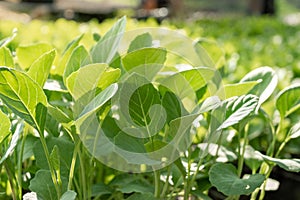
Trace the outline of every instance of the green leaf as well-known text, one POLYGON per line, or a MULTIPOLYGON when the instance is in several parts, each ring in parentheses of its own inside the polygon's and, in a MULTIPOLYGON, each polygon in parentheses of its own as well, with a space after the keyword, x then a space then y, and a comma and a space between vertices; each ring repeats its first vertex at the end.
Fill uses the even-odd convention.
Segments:
POLYGON ((210 79, 214 76, 215 70, 213 69, 202 67, 201 67, 193 69, 180 72, 167 77, 159 81, 161 84, 163 86, 173 93, 182 100, 186 98, 190 101, 185 101, 188 103, 183 103, 184 107, 189 111, 192 111, 196 105, 195 103, 197 99, 195 92, 199 89, 207 84, 210 79))
POLYGON ((124 83, 120 83, 118 91, 115 96, 112 100, 114 109, 113 111, 113 115, 118 118, 120 128, 126 132, 130 132, 131 136, 147 138, 156 134, 160 130, 162 129, 166 120, 166 113, 164 109, 161 104, 160 95, 156 88, 143 77, 135 73, 128 76, 124 83))
POLYGON ((266 161, 276 164, 280 167, 287 171, 296 172, 300 172, 300 159, 284 159, 274 158, 264 155, 259 152, 255 152, 259 155, 266 161))
POLYGON ((156 199, 152 193, 147 193, 139 194, 141 193, 136 193, 132 195, 125 199, 128 200, 142 200, 140 199, 145 200, 156 200, 157 198, 156 199))
POLYGON ((0 110, 0 145, 6 137, 10 134, 10 129, 11 123, 7 115, 5 114, 0 110))
POLYGON ((300 135, 300 122, 299 122, 293 126, 290 130, 288 134, 288 138, 293 139, 298 138, 300 135))
POLYGON ((75 200, 76 199, 77 193, 71 190, 66 191, 61 197, 60 200, 75 200))
POLYGON ((167 51, 165 49, 159 48, 144 48, 129 53, 124 56, 122 60, 123 65, 126 71, 131 72, 135 72, 146 77, 147 77, 148 80, 152 80, 158 72, 162 69, 163 65, 166 60, 167 51))
POLYGON ((36 43, 38 44, 33 44, 24 46, 20 46, 16 49, 16 53, 18 61, 18 63, 21 67, 22 69, 26 69, 30 67, 33 63, 36 60, 45 53, 48 52, 53 49, 52 46, 46 43, 36 43))
POLYGON ((70 117, 68 116, 62 111, 59 108, 55 107, 54 107, 50 105, 48 105, 48 112, 51 116, 53 118, 59 122, 60 123, 68 123, 73 119, 68 118, 70 117))
POLYGON ((295 84, 286 88, 279 93, 276 99, 276 106, 280 113, 280 115, 282 118, 286 117, 300 108, 300 84, 295 84))
POLYGON ((183 107, 183 106, 179 100, 174 93, 169 92, 167 91, 163 97, 162 102, 162 104, 167 114, 167 123, 186 114, 187 112, 183 107))
POLYGON ((148 47, 151 47, 152 45, 152 38, 150 34, 149 33, 146 33, 139 35, 135 38, 134 39, 130 44, 129 48, 128 49, 128 53, 129 53, 136 50, 148 47))
POLYGON ((107 194, 111 194, 112 192, 111 188, 103 183, 97 183, 97 184, 92 186, 92 197, 101 196, 107 194))
POLYGON ((17 31, 18 32, 16 28, 14 28, 12 32, 12 35, 1 40, 0 41, 0 47, 4 47, 8 45, 17 35, 17 31))
MULTIPOLYGON (((43 170, 38 170, 34 177, 30 182, 29 189, 34 192, 36 192, 38 199, 47 200, 59 200, 56 192, 55 187, 52 180, 50 171, 42 169, 43 170)), ((68 191, 67 190, 67 182, 68 184, 67 178, 63 177, 62 178, 62 192, 68 191)))
POLYGON ((30 67, 27 73, 30 77, 42 87, 43 87, 49 75, 50 71, 51 68, 56 55, 56 53, 55 49, 45 53, 42 55, 36 60, 33 63, 30 67))
POLYGON ((224 87, 226 98, 229 98, 235 96, 241 96, 247 94, 253 87, 259 83, 259 81, 246 81, 248 82, 243 82, 232 84, 230 84, 224 85, 224 87))
POLYGON ((89 55, 87 51, 84 46, 80 45, 74 49, 65 68, 63 76, 64 82, 65 82, 68 77, 69 76, 74 72, 78 70, 81 67, 86 65, 90 63, 90 60, 89 55))
POLYGON ((38 129, 43 134, 43 126, 45 122, 47 99, 43 91, 39 85, 35 82, 26 74, 16 70, 4 67, 0 67, 0 96, 4 103, 17 115, 23 119, 28 123, 32 125, 38 129))
POLYGON ((259 101, 258 103, 257 110, 259 109, 260 105, 266 101, 271 95, 275 89, 277 85, 278 81, 278 78, 275 72, 272 68, 268 67, 260 67, 250 72, 243 77, 240 82, 259 81, 261 81, 259 83, 252 88, 249 92, 249 94, 253 94, 259 97, 259 101))
POLYGON ((86 106, 85 107, 79 116, 79 118, 78 120, 82 120, 83 119, 79 119, 83 117, 89 116, 89 114, 93 113, 99 109, 102 106, 109 100, 114 96, 118 89, 118 85, 115 83, 110 86, 103 91, 98 94, 90 103, 86 106))
POLYGON ((14 61, 11 53, 9 49, 4 46, 5 47, 1 47, 0 50, 0 66, 6 66, 12 68, 14 68, 14 61))
POLYGON ((100 40, 91 50, 91 54, 93 63, 105 63, 109 64, 112 61, 116 54, 121 40, 125 31, 126 21, 126 17, 123 17, 117 21, 113 26, 100 40))
POLYGON ((131 193, 135 192, 142 193, 146 193, 150 192, 153 193, 154 191, 153 185, 152 185, 145 180, 140 177, 128 174, 122 174, 118 176, 117 176, 113 179, 109 185, 112 187, 116 188, 117 191, 121 191, 123 193, 131 193))
MULTIPOLYGON (((69 175, 70 167, 72 159, 72 157, 74 149, 74 144, 68 141, 61 138, 59 138, 51 137, 46 140, 49 153, 56 145, 59 150, 59 151, 54 152, 53 157, 53 161, 57 163, 55 164, 58 166, 57 164, 60 163, 60 169, 61 176, 68 177, 69 175), (55 154, 59 154, 58 153, 60 154, 55 156, 55 154), (56 160, 59 158, 59 161, 56 160)), ((45 156, 42 145, 40 141, 37 141, 34 145, 33 152, 36 160, 36 164, 39 168, 48 170, 49 166, 45 157, 45 156)))
POLYGON ((0 165, 10 156, 15 149, 23 131, 24 125, 24 123, 23 122, 19 122, 16 127, 15 132, 13 134, 12 138, 8 147, 6 151, 3 156, 2 156, 0 161, 0 165))
POLYGON ((237 175, 237 170, 232 164, 218 163, 212 166, 209 172, 209 179, 213 186, 215 186, 218 190, 219 191, 228 196, 235 195, 247 195, 251 193, 257 188, 261 186, 265 179, 264 175, 260 174, 257 174, 251 175, 246 179, 240 179, 237 175))
POLYGON ((257 96, 249 94, 248 95, 244 95, 239 97, 233 97, 226 100, 223 103, 224 106, 221 106, 220 109, 221 109, 226 113, 225 118, 222 122, 217 131, 228 127, 236 124, 251 114, 255 109, 257 105, 259 100, 257 96), (225 105, 225 110, 224 108, 225 105))
MULTIPOLYGON (((92 64, 85 66, 74 72, 68 77, 66 81, 68 90, 71 93, 75 100, 79 99, 81 97, 91 91, 92 91, 98 87, 103 90, 103 89, 117 80, 120 74, 120 70, 118 69, 113 69, 109 68, 107 64, 103 63, 99 63, 95 64, 92 64)), ((90 100, 94 97, 93 96, 89 97, 85 97, 88 99, 86 100, 90 100)))
POLYGON ((61 58, 57 67, 53 70, 53 74, 62 75, 63 75, 66 66, 74 49, 79 45, 79 43, 83 37, 83 34, 82 34, 70 42, 67 46, 67 47, 64 52, 61 58))
POLYGON ((138 88, 132 95, 129 102, 129 112, 134 122, 140 126, 147 126, 151 121, 150 113, 150 109, 153 105, 157 104, 161 104, 159 93, 154 87, 152 84, 147 84, 138 88))

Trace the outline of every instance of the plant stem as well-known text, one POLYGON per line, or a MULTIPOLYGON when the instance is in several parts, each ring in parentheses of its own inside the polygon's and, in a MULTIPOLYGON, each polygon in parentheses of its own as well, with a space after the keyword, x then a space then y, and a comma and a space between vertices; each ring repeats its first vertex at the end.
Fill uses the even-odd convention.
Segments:
POLYGON ((244 156, 246 147, 248 143, 248 131, 244 129, 243 128, 244 132, 244 134, 242 148, 241 150, 243 151, 240 151, 240 144, 239 147, 238 164, 238 167, 237 172, 239 177, 241 176, 243 168, 244 160, 244 156))
POLYGON ((18 200, 19 198, 17 196, 17 192, 15 190, 14 178, 13 174, 10 170, 9 166, 7 166, 6 160, 4 163, 4 167, 7 173, 9 181, 11 187, 12 195, 13 200, 18 200))
POLYGON ((168 166, 167 174, 166 183, 164 185, 162 192, 160 196, 161 198, 165 198, 164 197, 169 187, 169 180, 172 166, 170 166, 172 165, 168 166))
POLYGON ((17 178, 19 194, 19 198, 22 199, 22 166, 23 154, 25 145, 25 141, 27 136, 28 129, 26 125, 23 132, 23 136, 21 144, 21 149, 19 153, 17 164, 18 168, 17 178))
POLYGON ((51 163, 49 151, 48 149, 44 135, 44 134, 39 131, 40 139, 46 158, 49 168, 51 175, 52 180, 57 194, 58 199, 60 199, 61 195, 61 189, 58 184, 55 172, 51 163))
POLYGON ((160 196, 160 172, 161 171, 157 170, 155 171, 154 172, 154 177, 155 185, 155 189, 154 196, 157 198, 161 197, 160 196))
POLYGON ((190 171, 191 167, 191 147, 189 147, 188 150, 188 163, 187 172, 187 176, 184 183, 185 183, 184 188, 184 200, 188 200, 190 191, 191 185, 192 184, 190 180, 191 180, 191 175, 190 177, 191 169, 190 171))
POLYGON ((81 142, 80 141, 82 140, 75 140, 76 142, 75 141, 75 146, 72 158, 70 169, 68 184, 68 190, 71 190, 72 188, 72 181, 74 177, 75 166, 78 152, 80 147, 81 142))

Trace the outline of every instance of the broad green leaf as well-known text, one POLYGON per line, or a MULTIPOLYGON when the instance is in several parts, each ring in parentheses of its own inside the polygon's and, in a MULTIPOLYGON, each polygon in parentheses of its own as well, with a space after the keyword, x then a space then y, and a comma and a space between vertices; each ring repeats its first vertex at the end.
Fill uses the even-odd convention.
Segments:
POLYGON ((159 48, 144 48, 129 53, 124 56, 122 60, 123 65, 126 71, 131 72, 135 72, 146 77, 147 77, 148 80, 152 80, 158 72, 162 69, 163 65, 166 60, 167 51, 165 49, 159 48))
POLYGON ((45 53, 42 55, 36 60, 33 63, 30 67, 27 73, 30 77, 42 87, 43 87, 49 75, 54 59, 56 55, 56 51, 54 49, 50 51, 45 53))
MULTIPOLYGON (((201 62, 197 61, 200 62, 196 64, 207 67, 215 67, 215 65, 212 60, 210 56, 208 54, 206 50, 202 47, 201 42, 200 40, 196 42, 193 45, 193 47, 200 61, 201 62)), ((190 50, 186 49, 185 48, 186 53, 189 53, 190 50)))
POLYGON ((286 117, 300 108, 300 84, 295 84, 286 88, 279 93, 276 99, 276 106, 280 113, 280 115, 282 118, 286 117))
POLYGON ((92 186, 92 197, 101 196, 101 195, 110 194, 112 193, 112 189, 108 186, 103 183, 97 183, 97 184, 92 186))
MULTIPOLYGON (((54 147, 54 146, 58 146, 59 152, 55 152, 60 154, 56 156, 55 160, 59 157, 60 161, 55 161, 56 163, 60 162, 60 170, 61 176, 68 177, 69 175, 71 162, 74 149, 74 144, 68 141, 61 138, 50 137, 52 138, 47 138, 46 143, 47 141, 47 146, 50 153, 54 147)), ((33 152, 36 160, 36 164, 39 168, 48 170, 49 166, 45 157, 45 156, 42 145, 40 141, 37 141, 34 145, 33 152)))
POLYGON ((87 51, 84 46, 80 45, 74 49, 66 65, 63 76, 64 82, 65 82, 68 77, 69 76, 74 72, 78 70, 81 67, 86 65, 90 63, 90 60, 89 55, 87 51))
POLYGON ((127 133, 120 132, 114 139, 114 144, 120 148, 127 151, 137 153, 146 153, 146 150, 144 146, 144 140, 140 138, 133 137, 126 134, 127 133))
POLYGON ((19 46, 16 50, 16 54, 18 62, 22 69, 26 69, 30 67, 33 63, 36 60, 45 53, 48 52, 54 48, 50 45, 46 43, 36 43, 38 44, 34 44, 23 46, 19 46))
POLYGON ((229 98, 235 96, 241 96, 247 94, 253 87, 259 83, 259 81, 246 81, 248 82, 243 82, 232 84, 230 84, 224 85, 224 87, 226 98, 229 98))
POLYGON ((63 55, 60 60, 58 65, 56 69, 55 67, 52 72, 54 74, 63 75, 66 66, 74 49, 78 46, 83 36, 83 34, 82 34, 69 43, 64 51, 63 55))
POLYGON ((15 28, 14 28, 12 32, 12 35, 1 40, 0 41, 0 47, 3 47, 8 45, 17 35, 18 30, 15 28))
POLYGON ((144 179, 140 177, 133 175, 122 174, 122 175, 117 176, 113 179, 109 185, 112 187, 117 188, 117 191, 121 191, 123 193, 131 193, 135 192, 142 193, 149 193, 147 192, 153 193, 154 191, 153 185, 152 185, 149 183, 144 179))
MULTIPOLYGON (((42 169, 43 170, 38 170, 34 177, 30 182, 29 189, 37 194, 38 199, 45 200, 59 200, 57 195, 55 187, 52 180, 50 171, 42 169)), ((62 178, 62 188, 61 188, 63 193, 67 191, 67 186, 68 182, 67 178, 63 177, 62 178)))
POLYGON ((240 82, 259 81, 261 81, 259 83, 252 88, 249 92, 249 94, 253 94, 259 97, 259 101, 258 103, 257 110, 259 109, 260 105, 266 101, 271 95, 275 89, 277 85, 278 81, 278 78, 273 69, 269 67, 262 67, 255 69, 247 74, 242 78, 240 82))
POLYGON ((118 89, 118 85, 115 83, 108 87, 103 91, 98 94, 83 110, 80 115, 79 114, 79 120, 81 120, 80 118, 83 117, 87 116, 90 114, 95 112, 109 100, 114 96, 118 89))
MULTIPOLYGON (((89 92, 97 88, 98 87, 103 90, 104 88, 113 83, 119 78, 120 74, 120 70, 118 69, 113 69, 109 68, 107 64, 103 63, 98 63, 96 64, 92 64, 85 66, 74 72, 67 78, 66 82, 67 87, 69 91, 76 100, 78 99, 89 92)), ((92 97, 86 97, 90 100, 91 100, 92 97)))
POLYGON ((148 126, 153 119, 151 119, 150 113, 150 109, 153 105, 157 104, 161 104, 159 93, 154 87, 152 84, 147 84, 138 88, 132 95, 129 102, 129 112, 134 122, 140 126, 148 126))
POLYGON ((100 40, 91 50, 91 55, 93 63, 105 63, 109 64, 112 61, 116 54, 121 40, 125 31, 126 21, 126 17, 123 17, 117 21, 113 26, 100 40))
POLYGON ((210 79, 214 76, 215 70, 213 69, 202 67, 201 67, 193 69, 179 72, 173 75, 167 77, 159 81, 161 84, 163 86, 172 92, 182 100, 184 99, 186 100, 183 102, 184 108, 191 112, 194 108, 196 106, 195 102, 197 101, 196 93, 196 89, 197 90, 206 85, 210 79))
POLYGON ((255 152, 259 155, 266 161, 271 162, 278 165, 280 167, 287 171, 296 172, 300 172, 300 159, 283 159, 275 158, 261 154, 260 152, 255 152))
POLYGON ((300 122, 299 122, 293 126, 290 130, 288 134, 288 138, 293 139, 300 137, 300 122))
POLYGON ((5 114, 0 110, 0 145, 4 139, 10 134, 10 129, 11 123, 7 115, 5 114))
POLYGON ((244 95, 239 97, 233 97, 226 100, 222 104, 225 105, 225 110, 223 105, 222 107, 221 105, 220 109, 224 109, 222 111, 226 113, 224 121, 223 120, 221 124, 217 130, 220 130, 236 124, 251 114, 255 109, 257 105, 259 100, 257 96, 249 94, 248 95, 244 95))
POLYGON ((52 116, 50 117, 55 119, 60 123, 68 123, 73 119, 70 119, 68 115, 66 115, 63 111, 62 112, 59 108, 51 106, 52 105, 48 105, 48 113, 52 116))
POLYGON ((183 106, 179 100, 174 93, 169 92, 167 91, 164 95, 162 99, 162 104, 165 110, 166 110, 167 116, 167 121, 168 123, 173 120, 182 116, 186 114, 187 112, 183 107, 183 106))
POLYGON ((75 200, 76 199, 77 193, 71 190, 66 191, 61 197, 60 200, 75 200))
POLYGON ((181 75, 188 81, 194 91, 196 91, 205 86, 213 78, 215 74, 215 70, 210 68, 204 67, 198 67, 193 69, 182 71, 179 74, 181 75))
POLYGON ((166 120, 166 113, 164 109, 161 104, 160 95, 156 88, 143 77, 135 73, 130 74, 124 82, 119 84, 119 89, 118 91, 112 100, 113 105, 111 106, 117 109, 112 110, 115 117, 118 118, 118 123, 121 129, 126 132, 130 132, 131 136, 138 137, 142 137, 147 138, 156 134, 160 130, 162 129, 166 120))
POLYGON ((156 151, 166 146, 167 144, 166 142, 159 140, 152 140, 144 144, 144 146, 147 152, 151 152, 156 151))
POLYGON ((97 184, 92 186, 92 197, 100 196, 106 194, 110 194, 112 193, 112 189, 108 186, 103 183, 97 183, 97 184))
POLYGON ((152 45, 152 38, 150 34, 149 33, 146 33, 139 35, 135 38, 134 39, 130 44, 129 48, 128 49, 128 53, 129 53, 136 50, 143 48, 151 47, 152 45))
MULTIPOLYGON (((209 143, 201 143, 197 145, 201 150, 202 152, 206 152, 211 155, 213 156, 217 156, 216 162, 228 162, 233 161, 237 159, 237 157, 234 152, 233 152, 229 150, 223 146, 217 145, 219 144, 209 143)), ((205 155, 207 154, 202 154, 205 155)))
POLYGON ((128 200, 142 200, 140 199, 145 200, 156 200, 158 199, 154 197, 153 193, 136 193, 132 195, 125 199, 128 200))
POLYGON ((257 188, 261 186, 265 179, 264 175, 260 174, 257 174, 251 175, 246 179, 242 179, 238 177, 236 168, 231 164, 221 163, 217 163, 212 166, 209 172, 209 179, 213 186, 215 186, 218 190, 219 191, 228 196, 235 195, 247 195, 251 193, 257 188))
POLYGON ((16 128, 9 145, 3 156, 2 156, 0 161, 0 165, 12 154, 16 147, 19 139, 20 139, 22 132, 23 132, 24 124, 23 122, 19 121, 16 128))
POLYGON ((5 47, 1 47, 0 50, 0 66, 6 66, 12 68, 14 68, 14 63, 12 55, 9 49, 5 47))
POLYGON ((0 69, 0 96, 4 103, 17 115, 23 119, 28 123, 32 125, 38 129, 42 133, 43 131, 43 126, 45 122, 47 99, 43 91, 39 85, 35 82, 26 74, 16 70, 2 67, 0 69))

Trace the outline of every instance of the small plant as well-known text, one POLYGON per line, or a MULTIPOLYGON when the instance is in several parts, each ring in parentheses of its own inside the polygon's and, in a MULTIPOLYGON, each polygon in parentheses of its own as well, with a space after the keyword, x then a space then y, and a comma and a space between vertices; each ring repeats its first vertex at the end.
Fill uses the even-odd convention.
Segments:
POLYGON ((278 79, 273 69, 269 67, 257 68, 247 74, 237 83, 222 85, 221 73, 201 45, 201 41, 194 41, 176 31, 162 28, 144 28, 126 32, 126 17, 115 23, 105 35, 94 34, 94 43, 89 50, 81 43, 83 34, 70 42, 61 54, 49 44, 41 43, 17 47, 14 53, 7 46, 15 36, 0 40, 0 93, 1 103, 0 122, 1 161, 1 191, 15 199, 22 199, 24 192, 35 192, 27 195, 36 195, 38 199, 130 199, 175 199, 179 197, 186 199, 210 199, 208 192, 213 186, 229 199, 238 199, 242 195, 248 195, 252 199, 263 199, 273 167, 277 165, 287 171, 300 172, 300 160, 293 158, 286 159, 281 154, 286 144, 300 135, 299 113, 300 101, 300 84, 294 84, 281 91, 275 96, 278 79), (276 112, 267 113, 262 105, 270 98, 274 101, 276 112), (248 174, 244 173, 246 167, 252 171, 248 174))

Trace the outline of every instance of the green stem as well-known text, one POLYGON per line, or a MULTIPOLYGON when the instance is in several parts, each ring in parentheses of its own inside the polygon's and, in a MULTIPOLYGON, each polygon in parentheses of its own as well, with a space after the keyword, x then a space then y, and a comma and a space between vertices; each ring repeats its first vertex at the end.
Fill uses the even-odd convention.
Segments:
POLYGON ((237 172, 239 177, 241 176, 243 168, 244 160, 244 156, 247 144, 248 144, 248 131, 244 129, 244 135, 242 147, 242 151, 240 151, 240 145, 239 148, 238 163, 238 167, 237 172))
POLYGON ((23 136, 21 145, 21 149, 19 153, 17 164, 18 168, 17 178, 19 191, 19 198, 22 199, 22 166, 23 154, 25 145, 25 141, 27 136, 28 129, 25 127, 23 132, 23 136))
POLYGON ((162 198, 164 198, 167 191, 169 187, 169 180, 171 172, 172 165, 171 167, 171 165, 169 166, 168 167, 166 180, 166 184, 165 182, 162 192, 160 196, 162 198))
POLYGON ((55 170, 54 170, 52 165, 51 163, 49 151, 48 149, 44 135, 44 134, 39 131, 40 135, 40 140, 42 144, 42 145, 46 158, 49 168, 51 175, 52 180, 54 184, 58 199, 60 199, 61 195, 61 188, 60 188, 56 177, 55 170))
POLYGON ((4 167, 7 173, 7 174, 9 181, 11 187, 12 195, 13 200, 18 200, 17 193, 15 190, 14 176, 12 172, 10 170, 9 166, 7 166, 6 160, 4 163, 4 167))
POLYGON ((86 186, 87 186, 86 182, 85 167, 84 162, 85 164, 83 157, 82 159, 82 155, 80 151, 79 150, 78 154, 80 162, 81 176, 80 175, 81 179, 81 188, 83 191, 83 199, 87 200, 85 199, 87 199, 87 193, 86 189, 87 191, 86 186))
POLYGON ((77 156, 80 146, 81 143, 79 139, 79 142, 77 141, 75 146, 72 158, 70 169, 68 184, 68 190, 71 190, 72 188, 72 180, 74 179, 74 175, 75 167, 77 156))
POLYGON ((190 171, 191 167, 191 147, 189 147, 188 150, 188 159, 187 176, 184 183, 185 183, 184 186, 184 200, 188 200, 189 198, 189 196, 191 185, 192 184, 190 180, 191 180, 191 169, 190 171))
POLYGON ((154 196, 157 198, 161 197, 160 196, 160 171, 158 170, 156 171, 154 171, 154 177, 155 185, 155 189, 154 196))
POLYGON ((275 132, 273 126, 271 123, 272 133, 274 133, 274 132, 276 133, 271 135, 273 135, 273 136, 271 144, 267 151, 267 155, 272 157, 274 154, 275 148, 277 137, 278 134, 280 133, 282 125, 282 119, 281 119, 276 130, 277 131, 275 132))

